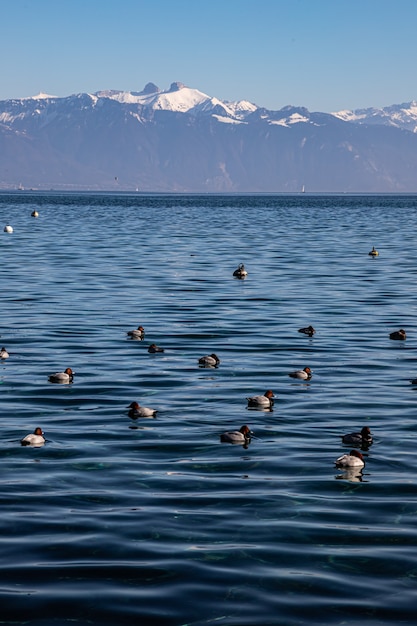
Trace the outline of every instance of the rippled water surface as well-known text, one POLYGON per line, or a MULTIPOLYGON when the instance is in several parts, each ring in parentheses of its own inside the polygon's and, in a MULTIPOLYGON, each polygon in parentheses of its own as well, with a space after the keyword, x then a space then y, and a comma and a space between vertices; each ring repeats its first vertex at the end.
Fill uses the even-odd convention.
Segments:
POLYGON ((53 625, 61 624, 232 625, 358 625, 413 624, 417 609, 417 386, 409 382, 417 376, 417 197, 140 196, 29 194, 0 195, 1 314, 0 341, 11 355, 0 363, 1 429, 0 603, 2 623, 53 625), (369 425, 375 441, 364 453, 365 470, 342 473, 333 461, 351 448, 341 443, 340 435, 369 425), (239 428, 248 423, 255 436, 247 447, 220 443, 219 433, 239 428), (273 390, 277 398, 272 411, 247 410, 246 397, 273 390), (127 407, 134 400, 158 410, 156 419, 130 419, 127 407), (20 438, 41 425, 47 440, 43 448, 20 446, 20 438), (72 385, 48 383, 48 375, 69 367, 76 371, 72 385), (198 357, 215 352, 222 361, 216 369, 199 368, 198 357), (311 381, 292 380, 287 373, 309 366, 314 370, 311 381), (144 325, 144 341, 129 340, 125 331, 144 325), (233 272, 242 261, 250 273, 244 281, 233 278, 233 272), (389 332, 405 328, 407 341, 390 341, 389 332), (318 332, 311 338, 296 331, 311 323, 318 332), (146 349, 154 342, 166 351, 150 355, 146 349), (373 245, 380 251, 376 259, 367 255, 373 245), (2 232, 8 222, 15 228, 12 234, 2 232))

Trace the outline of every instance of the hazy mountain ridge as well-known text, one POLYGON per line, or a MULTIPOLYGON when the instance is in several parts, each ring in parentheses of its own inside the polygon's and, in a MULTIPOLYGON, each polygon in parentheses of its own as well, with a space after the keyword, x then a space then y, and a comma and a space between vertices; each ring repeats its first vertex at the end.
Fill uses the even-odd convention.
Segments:
POLYGON ((342 120, 360 124, 371 124, 391 126, 401 129, 413 132, 417 132, 417 101, 411 101, 411 102, 395 105, 379 109, 375 108, 359 109, 352 111, 341 111, 333 114, 337 117, 342 120))
POLYGON ((306 191, 326 192, 413 192, 417 185, 417 102, 383 108, 331 113, 310 112, 304 107, 287 106, 275 112, 246 101, 225 102, 179 83, 172 84, 165 92, 150 82, 141 92, 125 92, 113 90, 59 97, 43 94, 30 98, 0 101, 0 188, 37 188, 183 192, 299 192, 304 186, 306 191))

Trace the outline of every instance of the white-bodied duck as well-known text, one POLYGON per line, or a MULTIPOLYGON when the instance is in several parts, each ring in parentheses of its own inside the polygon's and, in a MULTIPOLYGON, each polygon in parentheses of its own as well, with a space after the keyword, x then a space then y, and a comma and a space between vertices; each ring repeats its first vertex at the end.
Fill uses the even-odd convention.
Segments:
POLYGON ((26 446, 41 447, 45 442, 44 433, 40 427, 36 427, 34 432, 27 435, 21 439, 21 445, 26 446))
POLYGON ((72 369, 70 368, 66 368, 64 372, 58 372, 54 374, 49 375, 48 380, 53 383, 67 384, 72 382, 73 381, 74 373, 72 369))
POLYGON ((246 445, 250 443, 252 433, 250 429, 247 425, 243 425, 238 431, 227 431, 221 434, 220 437, 221 442, 226 443, 246 445))
POLYGON ((248 407, 269 408, 273 408, 274 400, 275 396, 272 390, 267 390, 264 395, 259 395, 251 397, 246 398, 248 402, 248 407))
POLYGON ((152 418, 156 416, 157 410, 148 407, 140 406, 138 402, 134 401, 127 407, 129 409, 128 416, 134 419, 142 417, 152 418))
POLYGON ((364 467, 365 463, 363 456, 359 451, 354 449, 355 450, 351 450, 349 454, 345 454, 340 457, 335 461, 335 465, 339 468, 346 468, 353 467, 357 468, 364 467))
POLYGON ((145 331, 143 326, 139 326, 137 327, 139 328, 128 331, 127 330, 127 334, 130 338, 135 339, 143 339, 145 334, 145 331))
POLYGON ((289 377, 299 379, 306 380, 310 380, 312 377, 312 372, 310 368, 306 367, 302 370, 297 370, 289 373, 289 377))

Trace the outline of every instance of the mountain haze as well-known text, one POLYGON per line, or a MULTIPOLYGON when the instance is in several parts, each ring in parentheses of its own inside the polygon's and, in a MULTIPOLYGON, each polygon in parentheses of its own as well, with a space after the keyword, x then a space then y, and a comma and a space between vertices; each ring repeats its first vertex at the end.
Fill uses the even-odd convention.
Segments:
POLYGON ((0 101, 0 189, 110 190, 156 192, 300 192, 303 188, 309 192, 417 192, 417 103, 413 102, 380 109, 366 109, 331 113, 309 112, 306 108, 287 106, 277 111, 271 111, 246 101, 226 102, 176 82, 165 92, 149 82, 142 91, 125 92, 113 90, 59 97, 43 94, 30 98, 0 101))

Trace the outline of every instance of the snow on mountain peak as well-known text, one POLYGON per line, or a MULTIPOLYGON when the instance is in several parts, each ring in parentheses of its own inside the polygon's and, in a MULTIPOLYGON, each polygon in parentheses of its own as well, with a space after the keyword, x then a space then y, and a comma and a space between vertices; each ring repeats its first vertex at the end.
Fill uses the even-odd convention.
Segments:
POLYGON ((155 110, 164 110, 182 112, 186 112, 193 108, 204 100, 208 100, 210 97, 195 89, 191 89, 178 82, 171 84, 169 90, 165 91, 161 91, 157 86, 149 82, 141 92, 105 91, 96 92, 95 96, 109 98, 117 101, 123 103, 137 104, 149 107, 155 110))
MULTIPOLYGON (((210 116, 223 123, 246 123, 253 119, 262 120, 274 125, 291 126, 301 123, 317 123, 317 113, 314 121, 308 110, 302 107, 286 106, 277 111, 270 111, 245 100, 231 102, 212 97, 201 91, 187 86, 181 82, 175 81, 166 89, 161 89, 154 83, 148 82, 142 91, 104 90, 91 94, 75 94, 67 98, 61 98, 42 92, 35 96, 20 99, 33 102, 40 110, 50 105, 48 100, 71 100, 75 98, 88 97, 94 105, 108 99, 116 101, 123 104, 146 108, 156 111, 210 116), (256 111, 258 115, 252 116, 256 111)), ((367 108, 352 110, 343 110, 327 114, 347 123, 390 126, 417 133, 417 100, 406 103, 394 105, 383 108, 367 108)), ((141 111, 131 111, 131 115, 141 115, 141 111)))
POLYGON ((56 98, 56 96, 47 94, 42 92, 39 92, 39 94, 25 98, 21 98, 24 100, 30 100, 28 99, 37 100, 42 100, 47 99, 56 98))
POLYGON ((160 110, 168 110, 178 112, 186 112, 206 101, 210 99, 209 96, 196 89, 192 89, 185 86, 180 83, 173 83, 168 91, 159 93, 152 104, 152 108, 160 110))
POLYGON ((115 90, 100 91, 95 94, 98 98, 110 98, 121 103, 136 104, 160 111, 166 111, 186 113, 195 113, 202 112, 210 114, 216 112, 225 117, 241 120, 259 107, 247 101, 227 102, 211 97, 197 89, 190 88, 180 82, 172 82, 168 90, 162 90, 152 83, 148 83, 142 91, 138 92, 134 91, 130 92, 115 90))
POLYGON ((413 132, 417 132, 417 101, 411 101, 411 102, 385 107, 381 109, 371 107, 370 108, 351 110, 344 110, 332 113, 336 117, 345 121, 361 124, 382 125, 392 126, 413 132))

